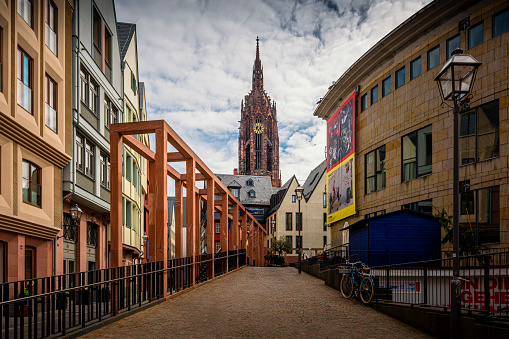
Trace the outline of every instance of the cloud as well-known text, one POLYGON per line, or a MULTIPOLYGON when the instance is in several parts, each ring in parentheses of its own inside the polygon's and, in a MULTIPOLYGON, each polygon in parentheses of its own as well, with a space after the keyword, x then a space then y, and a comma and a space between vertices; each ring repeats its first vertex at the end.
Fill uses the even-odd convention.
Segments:
POLYGON ((324 160, 326 139, 325 122, 312 115, 318 100, 323 97, 331 83, 339 78, 343 72, 379 40, 405 20, 427 4, 431 0, 366 0, 350 1, 336 0, 296 1, 228 0, 154 0, 150 1, 118 0, 116 4, 117 21, 137 23, 140 80, 145 82, 149 120, 165 119, 168 123, 209 167, 215 173, 231 173, 238 165, 238 132, 241 102, 251 89, 251 78, 256 46, 255 38, 259 35, 261 59, 264 70, 264 88, 277 104, 278 124, 280 140, 280 166, 283 182, 294 174, 303 182, 311 170, 324 160))

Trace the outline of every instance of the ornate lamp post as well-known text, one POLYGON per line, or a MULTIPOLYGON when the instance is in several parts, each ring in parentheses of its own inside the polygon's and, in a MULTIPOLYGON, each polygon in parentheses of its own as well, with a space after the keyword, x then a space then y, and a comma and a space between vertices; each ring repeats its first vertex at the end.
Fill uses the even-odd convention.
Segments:
POLYGON ((453 210, 453 276, 451 282, 451 313, 450 332, 451 338, 461 338, 461 303, 460 296, 461 290, 459 272, 459 183, 459 157, 458 153, 459 145, 459 120, 460 104, 462 100, 466 99, 468 95, 471 91, 474 83, 476 73, 481 63, 469 55, 462 54, 464 51, 459 48, 452 52, 451 58, 445 64, 435 79, 438 83, 441 96, 443 101, 453 101, 453 126, 454 130, 453 137, 453 210))
POLYGON ((299 241, 298 258, 298 272, 300 275, 301 271, 301 266, 302 246, 301 230, 302 228, 302 219, 301 214, 300 203, 302 199, 303 195, 303 187, 299 185, 295 190, 296 197, 298 201, 298 220, 297 227, 299 227, 298 232, 299 241))
POLYGON ((149 261, 149 238, 146 233, 142 237, 145 249, 146 262, 148 263, 149 261))

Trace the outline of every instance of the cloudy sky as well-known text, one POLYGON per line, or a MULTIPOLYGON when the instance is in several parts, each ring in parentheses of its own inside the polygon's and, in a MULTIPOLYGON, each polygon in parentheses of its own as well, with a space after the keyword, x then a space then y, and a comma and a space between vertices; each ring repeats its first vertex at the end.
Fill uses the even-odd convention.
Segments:
POLYGON ((280 146, 280 165, 283 183, 295 174, 302 184, 310 171, 325 159, 326 122, 313 116, 317 101, 324 96, 329 86, 355 61, 385 35, 427 4, 431 0, 293 0, 146 0, 115 0, 117 20, 121 22, 136 22, 137 26, 140 81, 145 82, 149 120, 164 119, 215 173, 233 173, 233 169, 238 167, 238 133, 241 100, 250 92, 252 69, 255 57, 256 37, 259 36, 261 60, 264 68, 264 88, 277 105, 280 146))

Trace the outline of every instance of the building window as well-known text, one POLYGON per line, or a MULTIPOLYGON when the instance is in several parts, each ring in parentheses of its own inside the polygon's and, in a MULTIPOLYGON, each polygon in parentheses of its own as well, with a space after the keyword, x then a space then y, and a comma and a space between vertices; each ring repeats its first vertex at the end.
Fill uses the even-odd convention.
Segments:
POLYGON ((46 85, 45 98, 46 103, 45 108, 45 123, 49 128, 55 132, 57 132, 57 113, 56 109, 57 97, 57 86, 55 82, 46 74, 46 78, 45 85, 46 85))
POLYGON ((218 253, 221 249, 220 242, 219 241, 215 242, 216 253, 217 251, 218 253))
POLYGON ((429 199, 425 200, 411 203, 405 204, 401 206, 401 209, 409 209, 428 214, 433 215, 433 212, 432 199, 429 199))
POLYGON ((47 0, 46 17, 46 29, 45 42, 48 47, 53 53, 53 54, 57 55, 57 24, 56 26, 57 20, 57 8, 52 0, 47 0))
POLYGON ((298 236, 294 237, 296 238, 296 248, 301 248, 303 247, 302 236, 298 236))
POLYGON ((111 121, 112 108, 112 104, 110 100, 105 96, 104 101, 104 123, 105 127, 109 129, 111 121))
POLYGON ((499 194, 500 190, 499 186, 492 187, 469 191, 461 194, 460 217, 460 224, 464 225, 471 229, 475 230, 475 235, 480 243, 500 243, 500 199, 499 194))
POLYGON ((323 213, 323 231, 327 231, 327 213, 323 213))
POLYGON ((94 168, 95 158, 94 154, 95 150, 95 146, 90 143, 89 144, 88 140, 85 146, 85 174, 93 179, 94 175, 94 168))
POLYGON ((106 154, 102 153, 101 152, 100 159, 101 167, 100 182, 103 187, 107 189, 110 189, 110 159, 106 154))
POLYGON ((96 247, 97 245, 97 233, 98 225, 88 221, 87 224, 87 245, 92 247, 96 247))
POLYGON ((17 104, 24 108, 27 111, 32 114, 32 60, 25 52, 18 48, 17 55, 17 85, 18 83, 17 92, 17 104))
MULTIPOLYGON (((288 243, 289 241, 290 247, 291 248, 293 248, 293 240, 292 236, 286 236, 288 243)), ((292 254, 292 251, 291 250, 286 253, 288 254, 292 254)))
POLYGON ((296 213, 296 231, 302 231, 302 212, 300 213, 296 213))
POLYGON ((26 160, 22 160, 22 198, 24 203, 26 203, 41 207, 41 168, 26 160))
POLYGON ((370 152, 365 155, 365 167, 366 165, 365 174, 365 180, 366 194, 368 194, 385 188, 386 181, 385 162, 385 144, 375 150, 370 152))
POLYGON ((104 56, 105 62, 105 74, 110 82, 111 82, 111 78, 112 62, 111 58, 112 42, 112 36, 108 29, 106 27, 105 32, 105 38, 104 36, 105 44, 104 56))
POLYGON ((371 105, 372 105, 378 101, 378 85, 371 89, 371 105))
POLYGON ((88 73, 83 69, 80 70, 81 96, 81 100, 93 113, 97 113, 98 93, 98 87, 95 82, 88 73))
POLYGON ((380 215, 386 214, 386 210, 384 210, 386 209, 370 213, 365 215, 365 218, 369 218, 374 217, 380 215))
POLYGON ((327 194, 325 193, 323 193, 323 207, 326 208, 327 204, 327 194))
POLYGON ((292 195, 292 203, 295 203, 296 201, 296 195, 292 195))
POLYGON ((396 79, 395 87, 396 89, 400 87, 405 84, 405 67, 403 67, 397 71, 396 72, 396 79))
POLYGON ((137 91, 137 83, 136 78, 133 72, 131 70, 131 87, 135 95, 136 95, 137 91))
POLYGON ((323 247, 325 248, 327 244, 327 236, 323 236, 323 247))
POLYGON ((249 193, 248 192, 250 198, 255 198, 256 196, 256 194, 254 190, 250 190, 249 193))
POLYGON ((292 213, 286 213, 286 229, 287 231, 291 231, 292 229, 292 213))
POLYGON ((93 28, 92 26, 93 32, 93 58, 96 63, 100 68, 102 63, 101 52, 101 18, 98 12, 94 6, 93 11, 93 28))
POLYGON ((234 197, 238 198, 239 196, 239 190, 241 189, 237 188, 229 188, 230 191, 234 197))
POLYGON ((383 80, 382 85, 382 97, 384 97, 390 93, 391 91, 391 78, 390 76, 383 80))
POLYGON ((425 175, 432 173, 432 126, 430 125, 419 130, 406 135, 402 139, 402 182, 406 181, 425 175))
POLYGON ((18 13, 31 28, 32 26, 32 0, 17 0, 17 11, 18 13))
POLYGON ((77 169, 83 172, 84 172, 84 151, 85 139, 81 136, 80 135, 76 135, 76 165, 77 169))
POLYGON ((460 48, 461 40, 460 36, 458 33, 457 35, 447 40, 446 45, 447 60, 451 58, 451 56, 452 52, 458 48, 460 48))
POLYGON ((440 63, 440 46, 436 46, 436 47, 432 49, 427 52, 427 67, 428 71, 433 68, 439 65, 440 63))
POLYGON ((248 185, 246 186, 254 186, 254 183, 252 179, 249 179, 246 184, 248 185))
POLYGON ((421 57, 419 57, 410 62, 410 78, 411 80, 415 78, 421 74, 421 57))
POLYGON ((368 98, 367 94, 364 94, 361 98, 361 112, 367 109, 368 105, 368 98))
POLYGON ((215 232, 216 234, 220 234, 220 223, 215 223, 215 232))
POLYGON ((500 145, 499 136, 499 102, 497 100, 483 105, 465 113, 461 113, 460 141, 460 163, 463 165, 492 158, 498 157, 500 145))
POLYGON ((468 36, 469 42, 468 40, 469 49, 474 47, 482 43, 483 42, 484 28, 483 22, 480 22, 474 26, 470 27, 468 32, 468 36))
POLYGON ((505 32, 509 31, 509 9, 506 9, 494 15, 493 16, 493 37, 497 36, 505 32))
POLYGON ((126 176, 125 174, 126 180, 128 180, 130 183, 132 180, 132 157, 129 155, 127 155, 126 158, 126 176))
POLYGON ((126 220, 126 224, 125 224, 127 228, 132 228, 132 203, 128 200, 126 199, 126 220))

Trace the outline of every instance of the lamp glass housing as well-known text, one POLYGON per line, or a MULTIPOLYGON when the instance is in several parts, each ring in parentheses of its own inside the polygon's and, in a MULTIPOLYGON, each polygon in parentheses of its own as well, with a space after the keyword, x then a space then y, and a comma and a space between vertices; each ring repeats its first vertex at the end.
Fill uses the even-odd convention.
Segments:
POLYGON ((302 186, 298 185, 300 186, 297 186, 295 190, 296 196, 297 199, 300 200, 302 199, 303 191, 304 190, 302 186))

